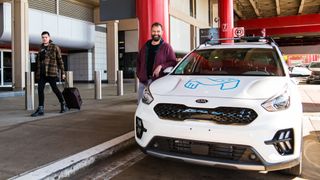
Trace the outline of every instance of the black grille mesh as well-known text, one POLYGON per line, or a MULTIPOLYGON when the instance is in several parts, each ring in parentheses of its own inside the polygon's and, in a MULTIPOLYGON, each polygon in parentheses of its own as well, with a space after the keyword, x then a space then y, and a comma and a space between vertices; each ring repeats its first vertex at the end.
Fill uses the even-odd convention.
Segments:
POLYGON ((205 157, 214 159, 219 160, 227 160, 235 162, 245 162, 256 163, 260 162, 259 157, 253 160, 248 158, 250 154, 256 154, 251 149, 251 147, 244 146, 240 145, 226 144, 222 143, 204 142, 191 140, 181 139, 162 137, 155 137, 147 147, 148 150, 160 152, 174 153, 180 156, 188 155, 200 157, 205 157))
POLYGON ((186 119, 194 119, 209 120, 213 121, 217 123, 226 124, 248 124, 252 122, 252 121, 258 117, 257 113, 253 110, 248 108, 228 107, 219 107, 211 109, 205 108, 198 108, 188 107, 184 105, 178 104, 167 104, 161 103, 163 104, 157 104, 154 108, 155 113, 162 119, 174 120, 178 121, 182 121, 186 119))

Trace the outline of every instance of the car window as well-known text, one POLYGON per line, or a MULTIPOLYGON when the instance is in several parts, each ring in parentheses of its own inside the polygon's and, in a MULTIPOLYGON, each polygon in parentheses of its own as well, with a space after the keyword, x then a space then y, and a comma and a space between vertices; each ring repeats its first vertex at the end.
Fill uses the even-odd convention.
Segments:
POLYGON ((310 68, 320 68, 320 62, 312 62, 309 67, 310 68))
POLYGON ((197 50, 188 55, 178 66, 173 73, 177 75, 233 75, 256 76, 284 76, 284 72, 279 58, 276 53, 274 49, 250 48, 239 48, 235 49, 228 48, 224 49, 217 49, 201 50, 197 50))

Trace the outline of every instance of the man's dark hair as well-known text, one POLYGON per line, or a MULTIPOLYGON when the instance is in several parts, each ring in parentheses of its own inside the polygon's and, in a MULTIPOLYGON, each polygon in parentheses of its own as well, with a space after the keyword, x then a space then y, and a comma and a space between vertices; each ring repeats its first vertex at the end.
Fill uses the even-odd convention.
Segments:
POLYGON ((43 31, 41 34, 41 36, 47 34, 49 37, 50 35, 48 31, 43 31))
POLYGON ((161 27, 161 29, 163 29, 162 24, 158 22, 156 22, 152 24, 151 28, 156 27, 161 27))

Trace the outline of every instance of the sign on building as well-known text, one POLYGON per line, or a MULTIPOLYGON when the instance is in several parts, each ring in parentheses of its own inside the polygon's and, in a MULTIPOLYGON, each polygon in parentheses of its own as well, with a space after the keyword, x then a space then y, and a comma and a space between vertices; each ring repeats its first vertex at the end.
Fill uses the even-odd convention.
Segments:
POLYGON ((215 43, 214 40, 219 39, 219 32, 218 28, 207 28, 203 29, 200 29, 200 44, 202 44, 208 41, 212 42, 210 43, 215 43))
POLYGON ((136 18, 136 0, 100 0, 100 20, 103 21, 118 20, 125 19, 136 18))
POLYGON ((237 27, 233 28, 233 33, 234 37, 242 37, 246 34, 245 33, 244 27, 237 27))

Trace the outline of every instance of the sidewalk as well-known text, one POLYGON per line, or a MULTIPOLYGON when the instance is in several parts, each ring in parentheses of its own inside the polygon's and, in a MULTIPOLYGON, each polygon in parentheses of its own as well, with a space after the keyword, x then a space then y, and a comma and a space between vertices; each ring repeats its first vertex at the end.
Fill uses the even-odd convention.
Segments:
MULTIPOLYGON (((7 179, 28 171, 39 168, 78 153, 87 154, 86 150, 106 142, 112 141, 116 138, 125 134, 130 134, 129 137, 133 137, 133 118, 136 107, 136 95, 133 83, 124 83, 125 96, 116 96, 116 86, 103 84, 103 100, 94 100, 94 88, 93 84, 75 84, 79 89, 84 103, 80 111, 72 109, 66 113, 60 114, 59 111, 60 106, 56 97, 49 87, 46 88, 45 103, 45 116, 33 118, 29 115, 34 111, 26 111, 24 108, 24 96, 1 98, 0 101, 0 163, 0 179, 7 179)), ((319 133, 320 127, 320 91, 317 85, 311 85, 305 86, 301 85, 300 89, 303 102, 304 112, 304 135, 314 132, 319 133)), ((36 93, 35 104, 37 107, 37 95, 36 93)))
MULTIPOLYGON (((34 111, 26 111, 24 108, 24 96, 4 98, 0 100, 0 163, 0 179, 6 179, 55 161, 64 158, 82 151, 127 133, 133 130, 133 118, 136 106, 136 97, 133 84, 124 84, 124 96, 116 96, 116 86, 108 85, 103 84, 103 93, 102 100, 94 100, 94 93, 93 84, 75 84, 79 89, 84 103, 81 110, 72 110, 63 114, 59 114, 59 103, 53 92, 50 92, 50 88, 46 88, 45 103, 45 116, 33 118, 29 115, 34 111)), ((35 100, 37 106, 37 98, 35 100)))
POLYGON ((320 142, 320 88, 319 90, 320 85, 316 84, 310 85, 305 85, 303 84, 299 86, 301 96, 303 105, 304 119, 304 125, 303 123, 304 129, 303 133, 305 137, 306 136, 311 132, 317 133, 316 134, 320 142))

